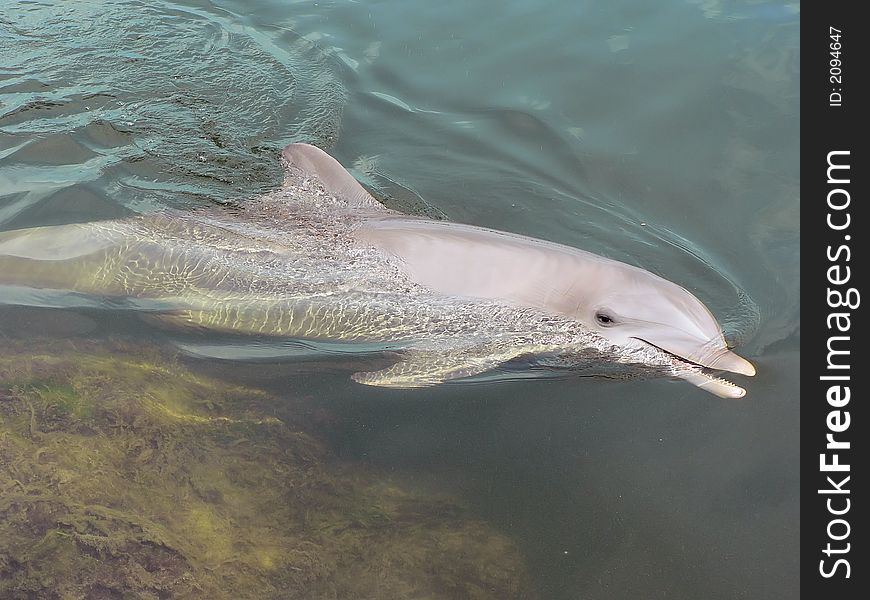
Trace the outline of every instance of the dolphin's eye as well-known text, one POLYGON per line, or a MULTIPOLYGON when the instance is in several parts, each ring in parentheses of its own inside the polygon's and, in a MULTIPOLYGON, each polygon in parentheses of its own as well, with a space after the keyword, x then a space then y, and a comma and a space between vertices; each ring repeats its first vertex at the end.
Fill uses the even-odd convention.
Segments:
POLYGON ((596 321, 601 325, 605 327, 611 326, 615 324, 615 320, 607 314, 602 312, 597 312, 595 316, 596 321))

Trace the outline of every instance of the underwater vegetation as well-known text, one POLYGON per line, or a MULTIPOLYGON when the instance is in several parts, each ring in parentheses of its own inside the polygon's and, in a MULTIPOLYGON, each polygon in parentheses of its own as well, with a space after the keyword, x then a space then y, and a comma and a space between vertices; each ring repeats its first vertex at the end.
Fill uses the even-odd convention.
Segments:
POLYGON ((198 375, 156 350, 146 350, 122 342, 59 342, 5 339, 0 351, 0 599, 303 598, 307 599, 454 598, 531 598, 523 558, 509 539, 468 514, 455 499, 422 495, 368 466, 339 462, 304 422, 275 417, 276 408, 294 401, 198 375))

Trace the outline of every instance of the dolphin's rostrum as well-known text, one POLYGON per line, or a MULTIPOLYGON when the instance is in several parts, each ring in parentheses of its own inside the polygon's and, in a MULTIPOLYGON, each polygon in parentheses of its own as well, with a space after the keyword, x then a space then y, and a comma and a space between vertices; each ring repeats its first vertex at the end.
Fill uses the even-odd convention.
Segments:
POLYGON ((387 387, 420 387, 488 371, 519 357, 534 357, 543 363, 571 367, 591 359, 630 364, 684 379, 721 397, 741 398, 746 390, 707 372, 716 369, 754 376, 754 366, 728 349, 717 321, 703 303, 685 289, 645 270, 570 247, 484 228, 405 215, 380 205, 336 160, 314 146, 293 143, 282 152, 287 169, 283 188, 234 209, 158 213, 120 220, 27 229, 0 233, 0 284, 68 290, 96 295, 153 298, 164 308, 157 317, 173 323, 231 332, 355 342, 382 342, 403 353, 400 361, 385 370, 354 374, 356 382, 387 387))

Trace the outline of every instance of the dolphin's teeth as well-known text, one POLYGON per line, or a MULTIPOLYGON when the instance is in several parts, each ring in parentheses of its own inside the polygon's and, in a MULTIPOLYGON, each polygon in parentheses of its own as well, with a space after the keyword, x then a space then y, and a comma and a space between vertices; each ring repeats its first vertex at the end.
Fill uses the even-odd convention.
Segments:
POLYGON ((710 374, 699 369, 694 369, 688 372, 680 373, 679 377, 695 385, 720 397, 733 399, 742 398, 746 393, 745 389, 725 379, 710 374))
POLYGON ((738 385, 728 380, 721 377, 714 376, 703 372, 701 374, 720 384, 730 387, 741 389, 738 385))

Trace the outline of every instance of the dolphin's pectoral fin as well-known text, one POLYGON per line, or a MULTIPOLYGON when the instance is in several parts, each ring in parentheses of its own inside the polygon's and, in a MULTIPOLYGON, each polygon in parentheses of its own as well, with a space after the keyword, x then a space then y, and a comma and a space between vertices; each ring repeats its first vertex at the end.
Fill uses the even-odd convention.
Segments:
POLYGON ((305 177, 312 177, 318 180, 325 190, 338 198, 345 200, 351 207, 384 209, 383 205, 376 200, 336 159, 317 147, 302 143, 297 143, 286 146, 281 155, 292 173, 294 170, 305 177))
POLYGON ((450 380, 473 376, 492 369, 518 356, 520 351, 506 351, 494 353, 479 353, 471 351, 438 352, 434 351, 411 351, 403 360, 386 369, 370 372, 359 372, 352 375, 353 380, 366 385, 397 388, 415 388, 433 386, 450 380))

